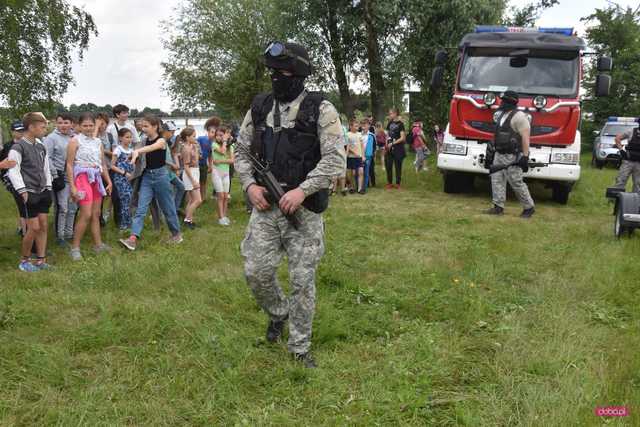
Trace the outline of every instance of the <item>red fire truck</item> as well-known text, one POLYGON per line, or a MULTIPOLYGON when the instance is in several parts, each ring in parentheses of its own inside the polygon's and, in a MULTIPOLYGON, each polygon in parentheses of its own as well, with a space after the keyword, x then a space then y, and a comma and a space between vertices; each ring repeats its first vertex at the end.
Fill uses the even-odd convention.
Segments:
MULTIPOLYGON (((495 115, 500 103, 499 95, 508 90, 516 91, 520 95, 519 109, 527 115, 531 123, 531 138, 530 161, 549 165, 530 169, 525 178, 545 181, 547 187, 551 187, 553 200, 563 204, 567 203, 570 191, 580 176, 580 137, 581 109, 580 86, 583 76, 583 57, 586 45, 582 39, 574 35, 572 28, 518 28, 481 26, 463 38, 459 46, 460 58, 453 97, 451 101, 449 123, 446 129, 442 152, 438 158, 438 166, 444 177, 444 192, 451 193, 470 191, 476 176, 489 173, 484 166, 486 143, 493 139, 495 115)), ((612 60, 603 56, 597 60, 598 75, 595 83, 597 96, 607 96, 610 85, 610 76, 605 73, 611 70, 612 60)), ((441 84, 447 56, 445 51, 437 53, 432 85, 436 87, 441 84)))

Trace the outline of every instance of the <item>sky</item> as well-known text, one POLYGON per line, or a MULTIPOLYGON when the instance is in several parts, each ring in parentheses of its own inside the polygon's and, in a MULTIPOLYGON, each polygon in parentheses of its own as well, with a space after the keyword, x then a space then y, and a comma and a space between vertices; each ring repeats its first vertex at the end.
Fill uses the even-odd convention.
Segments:
MULTIPOLYGON (((162 46, 162 31, 160 27, 160 21, 170 21, 175 14, 175 8, 181 4, 182 0, 69 0, 72 4, 83 8, 93 16, 100 35, 92 40, 82 62, 75 60, 73 68, 75 83, 62 100, 65 105, 91 102, 98 105, 124 103, 131 108, 158 107, 165 111, 172 111, 172 100, 162 89, 162 68, 160 63, 167 55, 162 46)), ((536 24, 542 26, 574 27, 583 35, 585 23, 580 22, 580 18, 589 15, 597 8, 607 7, 607 0, 561 0, 559 5, 545 11, 536 24)), ((638 6, 639 0, 616 0, 621 6, 638 6)), ((534 0, 511 0, 511 5, 522 6, 534 0)))

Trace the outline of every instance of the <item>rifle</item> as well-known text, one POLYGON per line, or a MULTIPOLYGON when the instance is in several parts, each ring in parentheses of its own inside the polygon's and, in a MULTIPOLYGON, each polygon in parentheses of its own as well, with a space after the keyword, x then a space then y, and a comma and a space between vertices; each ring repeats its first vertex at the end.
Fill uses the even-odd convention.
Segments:
MULTIPOLYGON (((274 203, 278 204, 285 193, 278 181, 270 170, 269 165, 262 162, 252 154, 246 145, 239 143, 236 145, 236 149, 243 154, 247 156, 257 176, 258 180, 266 187, 267 191, 274 203)), ((282 212, 290 224, 297 230, 300 228, 300 222, 295 214, 289 214, 282 212)))
MULTIPOLYGON (((512 166, 519 166, 518 162, 508 164, 504 165, 494 165, 490 166, 489 171, 490 175, 505 169, 507 169, 512 166)), ((530 169, 542 167, 546 167, 550 164, 546 163, 537 163, 529 162, 528 165, 530 169)))

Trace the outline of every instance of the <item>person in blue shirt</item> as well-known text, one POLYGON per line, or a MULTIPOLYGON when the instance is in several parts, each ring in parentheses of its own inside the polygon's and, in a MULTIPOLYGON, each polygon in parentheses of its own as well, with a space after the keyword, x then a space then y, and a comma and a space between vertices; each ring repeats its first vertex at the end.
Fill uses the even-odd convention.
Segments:
POLYGON ((365 160, 364 169, 364 183, 362 188, 361 193, 364 194, 369 185, 370 179, 370 169, 372 165, 376 149, 376 141, 375 134, 370 131, 370 123, 366 120, 361 121, 362 133, 362 143, 364 151, 365 160))

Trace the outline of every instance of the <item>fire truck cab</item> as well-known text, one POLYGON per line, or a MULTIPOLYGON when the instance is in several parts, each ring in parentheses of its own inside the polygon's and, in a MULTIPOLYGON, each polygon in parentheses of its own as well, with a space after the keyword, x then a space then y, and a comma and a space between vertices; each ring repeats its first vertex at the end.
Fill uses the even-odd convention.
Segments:
MULTIPOLYGON (((481 26, 463 38, 459 46, 460 60, 442 151, 438 157, 438 167, 444 176, 444 191, 448 193, 466 192, 472 188, 475 176, 489 174, 484 165, 486 144, 494 138, 496 110, 500 107, 500 95, 510 89, 520 95, 518 109, 524 112, 531 122, 530 162, 549 164, 548 167, 531 168, 524 176, 529 180, 543 180, 552 190, 552 199, 566 205, 572 186, 580 178, 581 122, 580 84, 583 77, 582 65, 585 42, 573 34, 573 28, 514 28, 481 26)), ((596 95, 607 95, 610 84, 610 75, 600 74, 596 83, 596 95)), ((431 85, 436 85, 438 71, 441 79, 446 56, 441 52, 436 57, 436 68, 431 85)), ((598 71, 611 71, 611 59, 602 57, 598 62, 598 71)))

